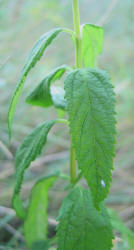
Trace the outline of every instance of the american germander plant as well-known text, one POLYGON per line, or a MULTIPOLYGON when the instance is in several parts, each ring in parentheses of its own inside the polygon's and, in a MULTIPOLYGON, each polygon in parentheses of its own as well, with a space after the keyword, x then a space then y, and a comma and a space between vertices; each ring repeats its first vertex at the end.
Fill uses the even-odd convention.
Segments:
POLYGON ((45 121, 32 131, 24 140, 17 151, 15 158, 16 183, 12 200, 12 204, 18 216, 24 220, 24 233, 28 249, 48 249, 51 243, 47 236, 47 216, 48 190, 52 187, 53 183, 63 176, 60 172, 42 178, 36 183, 32 189, 29 201, 28 207, 24 206, 20 198, 20 191, 25 171, 41 152, 46 142, 49 131, 56 123, 63 123, 70 127, 70 183, 68 186, 68 195, 63 201, 57 220, 58 222, 56 240, 57 250, 111 250, 113 235, 109 217, 105 206, 104 201, 108 194, 112 178, 113 162, 113 158, 115 154, 115 98, 114 91, 107 72, 97 68, 97 57, 102 52, 103 36, 103 28, 92 24, 85 24, 80 27, 79 14, 79 5, 78 0, 72 0, 74 23, 74 31, 66 28, 57 28, 41 36, 32 49, 27 59, 21 74, 20 79, 12 99, 8 115, 9 133, 11 137, 11 129, 12 121, 15 109, 27 76, 30 71, 36 64, 51 43, 63 32, 68 33, 72 39, 75 45, 75 54, 76 60, 75 65, 71 67, 64 65, 60 66, 44 77, 37 87, 28 95, 26 102, 30 104, 40 106, 46 108, 53 105, 56 109, 62 109, 68 116, 68 120, 58 118, 54 120, 45 121), (52 85, 56 80, 61 78, 65 73, 64 89, 60 87, 53 87, 59 91, 53 91, 52 85), (80 178, 85 178, 90 189, 84 188, 78 184, 80 178))

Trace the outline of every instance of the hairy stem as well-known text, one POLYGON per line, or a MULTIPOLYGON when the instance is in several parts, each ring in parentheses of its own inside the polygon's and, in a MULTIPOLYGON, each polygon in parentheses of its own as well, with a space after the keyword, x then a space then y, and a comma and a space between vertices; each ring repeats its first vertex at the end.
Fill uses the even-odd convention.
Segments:
POLYGON ((58 119, 57 118, 56 123, 63 123, 67 125, 68 125, 68 120, 64 119, 58 119))
MULTIPOLYGON (((80 26, 79 9, 79 0, 73 0, 73 14, 74 24, 75 42, 75 54, 76 64, 76 68, 81 68, 82 66, 82 44, 81 37, 80 26)), ((77 174, 76 169, 76 161, 75 150, 72 145, 72 140, 71 142, 70 159, 70 181, 73 185, 76 181, 77 174)))
POLYGON ((81 68, 82 66, 82 43, 81 36, 80 25, 79 10, 79 0, 73 0, 73 12, 74 24, 75 40, 76 57, 76 68, 81 68))
POLYGON ((76 181, 77 174, 76 171, 76 160, 75 157, 76 159, 75 155, 75 151, 73 147, 72 146, 72 142, 71 142, 70 157, 70 181, 73 185, 76 181))

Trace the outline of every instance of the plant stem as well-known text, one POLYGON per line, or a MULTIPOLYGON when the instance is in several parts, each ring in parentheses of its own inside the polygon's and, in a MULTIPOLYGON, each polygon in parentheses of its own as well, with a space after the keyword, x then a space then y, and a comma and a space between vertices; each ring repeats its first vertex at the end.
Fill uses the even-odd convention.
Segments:
POLYGON ((56 123, 63 123, 67 125, 68 125, 68 120, 64 119, 58 119, 57 118, 56 123))
MULTIPOLYGON (((73 0, 73 15, 74 23, 75 41, 75 50, 76 64, 76 68, 81 68, 82 66, 82 44, 81 37, 80 26, 79 9, 79 0, 73 0)), ((71 141, 70 158, 70 181, 73 185, 75 183, 77 175, 76 168, 76 159, 75 150, 72 145, 72 141, 71 141)))
POLYGON ((76 157, 74 148, 72 146, 72 142, 71 142, 70 157, 70 181, 73 185, 75 183, 77 175, 76 170, 76 158, 75 160, 76 157))
POLYGON ((73 0, 73 12, 74 24, 75 40, 76 57, 76 68, 81 68, 82 66, 82 43, 81 36, 80 25, 79 10, 79 0, 73 0))

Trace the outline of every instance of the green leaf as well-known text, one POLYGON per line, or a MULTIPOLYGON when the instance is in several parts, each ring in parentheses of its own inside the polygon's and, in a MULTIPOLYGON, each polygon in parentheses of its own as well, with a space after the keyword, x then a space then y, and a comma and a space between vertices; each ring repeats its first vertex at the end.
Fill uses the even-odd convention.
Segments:
MULTIPOLYGON (((32 190, 30 200, 27 214, 24 225, 24 233, 28 248, 31 249, 31 246, 38 243, 42 241, 42 246, 45 245, 43 241, 47 239, 47 229, 48 225, 47 220, 48 198, 48 191, 49 189, 57 179, 59 174, 57 173, 58 174, 48 176, 44 178, 43 178, 36 183, 32 190)), ((38 244, 38 248, 35 249, 41 249, 38 244)))
POLYGON ((41 250, 48 250, 50 248, 50 244, 49 241, 41 240, 43 241, 38 241, 34 243, 33 244, 31 248, 31 250, 38 250, 36 249, 41 250))
POLYGON ((115 154, 115 99, 112 85, 109 81, 109 76, 105 71, 92 69, 80 69, 74 71, 68 75, 65 81, 65 89, 67 105, 67 110, 69 115, 70 125, 70 131, 72 135, 73 145, 76 151, 76 157, 78 161, 78 165, 86 179, 91 189, 95 206, 99 210, 99 203, 106 197, 109 190, 111 179, 112 179, 111 172, 113 168, 113 158, 115 154))
POLYGON ((64 200, 61 208, 59 214, 58 218, 59 224, 57 229, 58 243, 58 250, 111 250, 112 244, 112 240, 113 236, 109 218, 107 211, 104 205, 105 204, 101 204, 101 212, 98 212, 95 208, 93 204, 90 192, 91 191, 78 187, 74 188, 64 200))
POLYGON ((22 207, 23 207, 19 198, 19 193, 21 186, 25 170, 29 167, 30 163, 35 160, 38 155, 40 154, 42 149, 46 142, 47 136, 48 133, 52 126, 55 124, 56 120, 51 121, 45 122, 32 131, 24 140, 21 145, 17 151, 15 159, 16 177, 16 184, 15 188, 12 203, 13 201, 13 206, 16 211, 17 215, 22 218, 24 218, 24 212, 22 207))
POLYGON ((84 26, 83 24, 82 35, 82 52, 83 62, 85 67, 96 67, 97 58, 100 53, 102 52, 103 40, 104 33, 103 28, 98 26, 89 24, 85 24, 84 26))
POLYGON ((11 137, 11 128, 13 116, 15 111, 16 105, 20 96, 21 92, 27 76, 29 72, 35 65, 40 59, 43 54, 43 53, 45 50, 57 36, 60 32, 64 31, 65 30, 61 28, 57 28, 45 34, 36 42, 29 55, 26 61, 24 68, 23 68, 19 82, 13 96, 9 109, 8 116, 8 120, 9 134, 11 137))
POLYGON ((37 87, 33 90, 31 94, 27 97, 26 102, 30 104, 39 106, 44 107, 48 107, 52 105, 59 108, 65 109, 64 90, 61 89, 63 88, 57 87, 50 88, 51 83, 52 83, 58 79, 60 79, 67 69, 68 69, 67 66, 63 65, 63 66, 57 68, 45 77, 37 87))
POLYGON ((108 213, 109 213, 111 219, 111 223, 114 230, 116 230, 120 233, 121 233, 122 236, 125 242, 127 241, 127 250, 133 250, 134 248, 134 233, 127 227, 126 226, 121 220, 121 219, 117 213, 112 209, 108 209, 108 213))
POLYGON ((36 249, 41 250, 48 250, 50 247, 50 242, 49 241, 41 240, 43 241, 38 241, 34 243, 33 244, 31 248, 31 250, 38 250, 36 249))
POLYGON ((12 203, 13 207, 15 210, 17 215, 22 219, 24 219, 26 215, 26 211, 24 206, 19 196, 19 191, 13 194, 12 203))

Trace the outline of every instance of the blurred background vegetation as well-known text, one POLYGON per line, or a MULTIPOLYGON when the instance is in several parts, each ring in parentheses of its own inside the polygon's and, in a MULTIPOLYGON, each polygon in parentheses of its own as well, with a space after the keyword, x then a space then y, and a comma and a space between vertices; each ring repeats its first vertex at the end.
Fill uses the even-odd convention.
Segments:
MULTIPOLYGON (((11 199, 15 181, 13 171, 14 173, 13 157, 18 147, 26 135, 41 122, 56 117, 57 115, 53 108, 45 109, 38 107, 30 106, 24 102, 28 92, 36 86, 49 71, 58 66, 63 64, 67 64, 71 66, 74 64, 74 46, 68 35, 62 34, 47 51, 35 68, 31 72, 24 87, 23 94, 18 105, 13 124, 13 136, 10 144, 8 140, 7 114, 10 101, 21 71, 28 53, 35 41, 44 33, 55 27, 66 27, 73 28, 71 0, 0 0, 0 249, 26 249, 23 234, 23 229, 20 220, 16 218, 11 208, 11 199)), ((130 229, 134 230, 134 128, 134 27, 133 12, 134 8, 134 0, 123 1, 119 0, 80 0, 81 19, 81 23, 91 23, 103 25, 105 31, 104 48, 103 53, 99 59, 100 68, 105 69, 110 73, 112 82, 114 84, 117 97, 116 107, 117 115, 117 154, 115 160, 113 176, 113 180, 109 196, 107 200, 107 206, 115 209, 130 229)), ((22 191, 22 197, 27 200, 32 186, 40 176, 50 173, 54 170, 61 169, 64 173, 68 173, 69 141, 69 134, 65 126, 60 127, 56 125, 51 131, 48 137, 48 142, 41 156, 32 165, 30 169, 26 173, 22 191)), ((55 185, 50 193, 49 219, 50 221, 50 235, 54 234, 53 218, 57 217, 57 211, 65 194, 64 188, 67 183, 61 182, 55 185)), ((131 249, 123 243, 118 243, 118 249, 131 249)), ((63 85, 63 81, 57 83, 63 85)))

